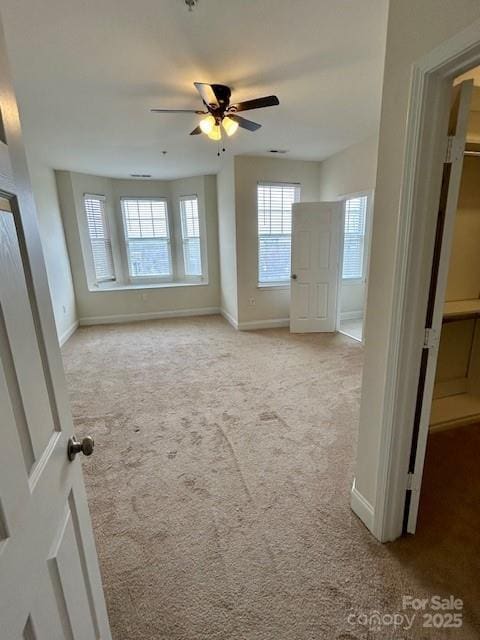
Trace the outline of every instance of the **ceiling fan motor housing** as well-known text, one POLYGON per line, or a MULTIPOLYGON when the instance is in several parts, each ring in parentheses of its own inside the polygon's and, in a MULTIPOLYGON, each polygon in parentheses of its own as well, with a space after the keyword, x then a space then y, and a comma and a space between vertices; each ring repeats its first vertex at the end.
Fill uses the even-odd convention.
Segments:
POLYGON ((216 96, 218 101, 219 107, 215 105, 209 105, 213 111, 218 111, 222 115, 228 107, 230 102, 231 92, 230 88, 226 85, 214 84, 213 83, 212 88, 216 96))

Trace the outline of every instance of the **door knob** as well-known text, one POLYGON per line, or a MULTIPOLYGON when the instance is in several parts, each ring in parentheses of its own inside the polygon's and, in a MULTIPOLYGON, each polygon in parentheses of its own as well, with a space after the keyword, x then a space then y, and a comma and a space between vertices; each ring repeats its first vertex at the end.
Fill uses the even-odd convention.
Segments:
POLYGON ((82 453, 86 456, 90 456, 93 452, 94 446, 94 439, 90 436, 86 436, 80 441, 77 440, 75 436, 68 439, 68 443, 67 450, 68 460, 73 461, 78 453, 82 453))
POLYGON ((297 278, 297 274, 292 274, 291 277, 292 280, 296 280, 297 278))

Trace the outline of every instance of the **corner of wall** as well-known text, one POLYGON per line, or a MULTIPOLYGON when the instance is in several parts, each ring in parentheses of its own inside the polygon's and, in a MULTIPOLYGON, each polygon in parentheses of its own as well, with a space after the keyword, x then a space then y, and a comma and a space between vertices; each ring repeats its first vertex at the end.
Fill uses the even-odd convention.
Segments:
POLYGON ((335 200, 346 195, 375 189, 379 137, 378 132, 349 147, 326 158, 320 163, 319 174, 320 200, 335 200))
POLYGON ((220 306, 222 315, 233 327, 238 328, 238 305, 237 250, 236 215, 235 190, 235 159, 231 157, 225 160, 225 164, 217 175, 217 196, 218 230, 220 273, 220 306))
POLYGON ((78 322, 70 259, 65 234, 55 174, 53 169, 29 157, 28 163, 33 195, 36 206, 38 223, 44 256, 57 333, 60 342, 69 334, 78 322))

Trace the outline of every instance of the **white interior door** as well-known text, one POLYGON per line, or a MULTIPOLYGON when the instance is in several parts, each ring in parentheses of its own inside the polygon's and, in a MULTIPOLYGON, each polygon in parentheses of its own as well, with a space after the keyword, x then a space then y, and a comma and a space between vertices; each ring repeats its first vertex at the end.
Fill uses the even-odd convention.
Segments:
POLYGON ((0 32, 0 107, 3 124, 0 129, 0 416, 2 443, 0 450, 0 637, 4 640, 107 640, 111 638, 84 487, 79 456, 71 462, 67 457, 67 444, 73 432, 59 348, 53 318, 47 280, 36 222, 36 217, 21 140, 17 109, 8 75, 4 39, 0 32))
POLYGON ((449 126, 449 133, 438 212, 435 246, 425 327, 427 339, 423 348, 417 396, 417 406, 421 409, 416 412, 413 433, 409 472, 410 476, 410 487, 407 491, 406 509, 407 513, 407 532, 415 533, 417 520, 422 476, 428 435, 439 344, 453 235, 459 194, 473 85, 471 80, 458 85, 454 90, 449 126))
POLYGON ((295 333, 308 332, 334 332, 336 327, 339 269, 339 256, 342 209, 342 202, 321 202, 317 203, 295 203, 292 208, 292 265, 291 286, 290 331, 295 333))

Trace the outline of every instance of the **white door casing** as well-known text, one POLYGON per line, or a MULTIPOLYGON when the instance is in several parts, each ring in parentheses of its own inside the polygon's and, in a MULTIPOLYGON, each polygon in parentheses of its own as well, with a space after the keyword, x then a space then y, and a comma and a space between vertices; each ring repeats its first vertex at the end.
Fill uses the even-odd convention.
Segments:
POLYGON ((290 323, 290 331, 295 333, 310 332, 334 332, 336 327, 340 250, 340 235, 342 216, 342 202, 320 202, 318 203, 295 203, 292 208, 292 265, 290 323))
POLYGON ((437 225, 438 245, 438 252, 434 252, 431 287, 427 309, 426 328, 430 337, 423 349, 417 404, 421 409, 415 417, 412 444, 411 466, 409 470, 411 477, 407 506, 408 512, 407 533, 415 533, 419 506, 421 484, 428 436, 439 345, 448 275, 462 171, 473 85, 473 81, 466 81, 454 88, 454 95, 449 125, 448 157, 445 162, 437 225))
POLYGON ((4 37, 0 28, 0 106, 2 125, 0 131, 0 234, 0 417, 2 440, 0 451, 0 633, 2 640, 107 640, 111 638, 81 469, 80 456, 70 462, 67 457, 67 442, 73 434, 71 417, 30 183, 22 143, 17 107, 9 76, 4 37))

